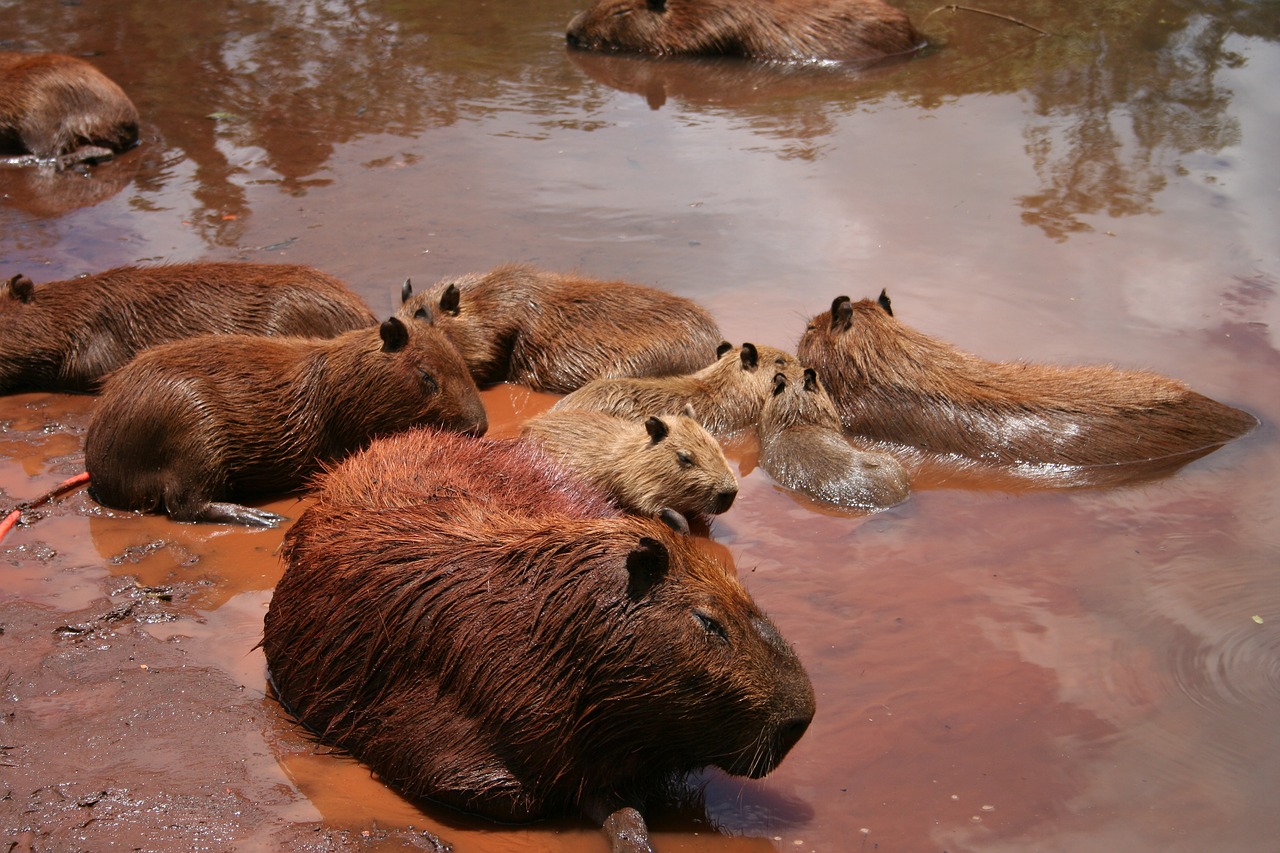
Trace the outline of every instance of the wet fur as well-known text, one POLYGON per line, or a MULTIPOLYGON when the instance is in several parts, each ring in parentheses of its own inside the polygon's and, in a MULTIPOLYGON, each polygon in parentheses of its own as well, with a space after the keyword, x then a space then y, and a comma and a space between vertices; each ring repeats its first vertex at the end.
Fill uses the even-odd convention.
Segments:
POLYGON ((601 281, 508 264, 485 273, 444 280, 418 294, 406 283, 398 316, 411 319, 419 310, 429 311, 462 354, 480 385, 509 382, 527 385, 536 390, 566 393, 600 377, 657 376, 685 373, 712 363, 721 334, 709 313, 691 301, 660 290, 620 281, 601 281))
POLYGON ((22 274, 0 283, 0 394, 30 391, 95 391, 104 377, 150 346, 207 333, 326 337, 378 323, 366 304, 339 280, 311 267, 281 264, 193 263, 142 267, 121 267, 86 277, 35 285, 22 274))

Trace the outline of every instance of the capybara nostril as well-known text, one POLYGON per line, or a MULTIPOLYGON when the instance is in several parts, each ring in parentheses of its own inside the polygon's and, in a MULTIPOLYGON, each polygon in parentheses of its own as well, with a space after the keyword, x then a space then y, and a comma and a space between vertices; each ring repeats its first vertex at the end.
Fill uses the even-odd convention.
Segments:
POLYGON ((715 501, 715 507, 713 511, 714 514, 720 514, 726 512, 733 504, 738 493, 736 489, 732 491, 724 491, 718 494, 715 501))

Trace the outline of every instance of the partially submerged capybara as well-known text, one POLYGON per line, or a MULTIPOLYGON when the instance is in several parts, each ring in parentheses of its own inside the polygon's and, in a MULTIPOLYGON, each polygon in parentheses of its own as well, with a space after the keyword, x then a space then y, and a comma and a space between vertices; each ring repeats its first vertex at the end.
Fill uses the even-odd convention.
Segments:
POLYGON ((909 495, 910 478, 902 464, 889 453, 854 448, 844 436, 834 403, 821 385, 813 368, 805 368, 800 381, 792 381, 783 373, 775 373, 773 391, 763 408, 757 430, 759 439, 759 464, 780 486, 803 493, 816 500, 841 507, 874 511, 902 503, 909 495))
POLYGON ((544 455, 525 442, 470 440, 419 430, 377 441, 321 479, 314 503, 287 532, 283 550, 286 567, 265 618, 263 645, 277 697, 321 741, 349 752, 400 793, 510 823, 579 812, 606 825, 616 850, 650 851, 641 809, 660 798, 686 773, 709 765, 756 779, 773 770, 804 733, 815 711, 815 692, 799 660, 731 571, 658 519, 621 515, 589 487, 547 480, 544 455))
POLYGON ((28 155, 64 167, 78 161, 101 161, 136 145, 139 137, 139 118, 136 108, 120 87, 87 61, 65 55, 0 52, 0 155, 28 155))
POLYGON ((694 418, 715 436, 726 437, 753 426, 757 421, 765 401, 772 392, 774 374, 779 371, 798 374, 802 368, 794 356, 774 348, 745 343, 739 349, 725 342, 717 348, 717 361, 694 373, 674 377, 595 380, 556 402, 552 410, 587 410, 604 412, 630 418, 643 418, 653 414, 678 414, 692 406, 694 418))
POLYGON ((36 285, 20 273, 0 283, 0 394, 30 391, 94 391, 106 375, 129 361, 141 350, 162 343, 206 333, 330 337, 352 329, 375 326, 378 321, 362 300, 338 279, 309 266, 212 262, 117 268, 86 277, 36 285))
POLYGON ((651 416, 642 421, 594 411, 571 410, 546 412, 523 423, 522 434, 571 471, 611 495, 624 509, 649 516, 667 507, 689 516, 723 513, 731 507, 739 489, 720 445, 698 422, 685 415, 651 416))
POLYGON ((599 0, 573 17, 568 26, 565 38, 570 47, 592 50, 609 50, 660 55, 719 55, 778 61, 808 61, 823 60, 867 62, 914 51, 926 43, 904 12, 879 0, 599 0))
POLYGON ((839 410, 843 427, 854 434, 909 445, 937 454, 953 454, 1007 466, 1105 466, 1186 455, 1199 456, 1249 431, 1258 423, 1252 415, 1202 396, 1178 382, 1150 372, 1120 370, 1110 366, 1059 366, 985 361, 908 327, 895 319, 886 293, 878 301, 837 298, 830 309, 811 320, 799 343, 797 357, 816 368, 839 410))
POLYGON ((405 323, 393 317, 378 327, 354 330, 333 339, 271 338, 236 335, 210 335, 166 344, 145 351, 107 380, 85 436, 85 459, 94 499, 113 508, 167 513, 174 520, 235 523, 271 527, 282 519, 278 515, 234 503, 251 497, 284 493, 302 487, 319 471, 380 436, 427 423, 467 433, 483 434, 488 424, 479 393, 457 353, 439 331, 424 321, 405 323))
POLYGON ((710 314, 690 300, 656 289, 621 281, 600 281, 513 264, 440 282, 428 290, 414 295, 409 281, 402 288, 401 318, 412 318, 420 309, 432 312, 435 321, 460 351, 478 383, 484 385, 502 382, 522 383, 540 391, 567 393, 594 379, 605 377, 662 376, 694 371, 714 361, 720 334, 710 314))

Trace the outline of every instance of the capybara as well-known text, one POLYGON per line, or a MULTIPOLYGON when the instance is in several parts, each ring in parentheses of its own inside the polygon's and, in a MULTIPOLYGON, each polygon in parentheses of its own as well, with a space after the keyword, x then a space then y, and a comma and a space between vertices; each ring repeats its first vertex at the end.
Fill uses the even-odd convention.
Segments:
POLYGON ((1122 370, 1109 366, 1059 366, 985 361, 904 325, 895 318, 886 293, 876 301, 837 297, 829 311, 814 317, 800 339, 797 356, 815 368, 839 409, 844 429, 857 435, 913 446, 936 454, 951 454, 1040 473, 1043 466, 1106 466, 1185 455, 1201 455, 1251 430, 1258 422, 1252 415, 1200 395, 1180 383, 1151 372, 1122 370))
POLYGON ((360 298, 336 278, 311 267, 287 264, 210 263, 118 267, 92 276, 35 285, 22 274, 0 282, 0 394, 33 391, 95 391, 106 375, 129 361, 140 351, 157 344, 208 333, 329 337, 357 328, 377 326, 377 319, 360 298))
POLYGON ((866 62, 911 52, 925 45, 925 40, 902 11, 879 0, 598 0, 571 19, 565 36, 570 47, 591 50, 609 50, 660 55, 721 55, 773 61, 833 61, 866 62))
POLYGON ((628 511, 652 516, 666 506, 686 515, 707 515, 725 512, 731 506, 739 488, 718 442, 698 422, 685 415, 651 416, 642 421, 594 411, 569 410, 545 412, 523 423, 521 436, 536 443, 549 455, 571 471, 606 492, 628 511))
POLYGON ((300 489, 316 473, 379 436, 427 423, 478 435, 487 429, 486 415, 477 389, 460 357, 439 331, 427 323, 389 319, 379 327, 353 330, 333 339, 275 338, 235 335, 208 335, 149 348, 106 380, 84 442, 92 497, 113 508, 165 513, 177 521, 236 522, 250 526, 274 526, 282 517, 230 501, 300 489))
POLYGON ((0 52, 0 154, 33 156, 39 160, 50 160, 60 168, 76 162, 105 160, 136 145, 139 138, 139 117, 136 108, 120 87, 87 61, 65 55, 0 52))
POLYGON ((322 742, 344 749, 405 795, 511 823, 577 812, 604 823, 617 850, 650 851, 641 809, 666 795, 672 782, 700 767, 717 766, 732 774, 761 777, 774 768, 803 734, 815 712, 814 690, 799 660, 730 570, 659 519, 623 515, 588 486, 547 482, 544 456, 528 442, 463 439, 427 430, 379 440, 320 479, 314 502, 285 535, 284 572, 265 618, 263 645, 276 695, 322 742))
POLYGON ((621 281, 601 281, 511 264, 483 273, 444 280, 423 293, 413 294, 410 282, 404 282, 399 316, 408 319, 424 308, 457 347, 480 385, 508 382, 527 385, 536 390, 566 394, 593 379, 608 377, 659 376, 691 372, 713 362, 720 334, 712 317, 693 301, 656 289, 621 281))
POLYGON ((802 368, 794 356, 774 348, 745 343, 738 349, 724 341, 717 349, 717 360, 702 370, 681 376, 654 378, 596 380, 557 401, 552 410, 587 410, 604 412, 634 419, 654 414, 678 414, 692 406, 694 418, 716 437, 727 437, 755 425, 765 401, 772 392, 774 374, 779 371, 799 374, 802 368))
POLYGON ((790 381, 782 372, 774 375, 774 391, 765 403, 758 426, 760 466, 782 487, 803 493, 816 500, 840 507, 873 511, 891 507, 905 500, 909 494, 910 478, 902 464, 889 453, 855 448, 844 435, 834 403, 820 383, 813 368, 805 368, 800 381, 790 381))

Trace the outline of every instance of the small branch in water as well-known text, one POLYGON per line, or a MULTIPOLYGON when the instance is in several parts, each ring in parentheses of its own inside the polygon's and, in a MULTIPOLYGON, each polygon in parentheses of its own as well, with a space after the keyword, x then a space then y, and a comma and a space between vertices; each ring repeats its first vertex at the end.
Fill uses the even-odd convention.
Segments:
POLYGON ((1051 33, 1013 17, 1004 14, 977 8, 955 4, 946 4, 935 9, 927 14, 924 19, 925 20, 940 11, 946 10, 951 11, 966 11, 1002 19, 1032 30, 1045 36, 1051 36, 1051 33))

